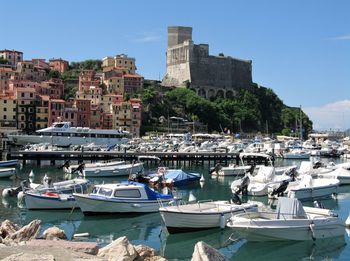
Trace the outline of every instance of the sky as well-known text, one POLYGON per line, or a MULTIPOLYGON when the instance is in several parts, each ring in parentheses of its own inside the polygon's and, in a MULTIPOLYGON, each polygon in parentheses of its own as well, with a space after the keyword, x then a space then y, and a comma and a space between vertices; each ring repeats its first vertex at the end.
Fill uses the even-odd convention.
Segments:
POLYGON ((177 25, 193 27, 193 39, 195 43, 208 43, 210 54, 216 55, 221 52, 230 56, 253 61, 253 81, 263 86, 271 88, 288 106, 301 106, 314 123, 314 130, 341 130, 350 128, 350 0, 295 0, 291 1, 277 0, 215 0, 179 0, 175 1, 155 0, 149 1, 141 0, 127 1, 105 0, 62 0, 58 1, 40 0, 27 1, 13 0, 9 1, 1 0, 1 20, 0 49, 14 49, 22 51, 25 59, 38 58, 61 58, 71 61, 79 61, 89 59, 98 59, 123 53, 136 58, 138 72, 147 79, 162 79, 166 70, 167 27, 177 25))

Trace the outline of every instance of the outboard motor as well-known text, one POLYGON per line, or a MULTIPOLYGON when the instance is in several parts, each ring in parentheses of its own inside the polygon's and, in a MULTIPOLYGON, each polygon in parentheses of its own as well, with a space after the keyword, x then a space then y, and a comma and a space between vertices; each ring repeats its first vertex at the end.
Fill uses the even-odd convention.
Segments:
MULTIPOLYGON (((248 176, 246 174, 241 180, 240 178, 240 183, 238 184, 232 190, 234 195, 235 194, 239 195, 238 194, 242 193, 242 195, 247 195, 248 193, 248 187, 250 180, 248 176)), ((237 182, 236 180, 235 182, 237 182)))
POLYGON ((240 205, 242 204, 242 200, 241 199, 237 193, 233 193, 232 196, 231 202, 235 204, 240 205))
POLYGON ((48 188, 51 187, 52 183, 52 178, 48 177, 45 173, 45 175, 43 179, 43 185, 48 188))
POLYGON ((273 190, 271 194, 271 196, 273 196, 277 195, 279 198, 279 196, 283 196, 284 193, 288 186, 289 182, 288 180, 284 180, 280 185, 280 186, 274 189, 273 190))
POLYGON ((80 172, 80 174, 83 174, 83 171, 85 167, 85 163, 80 163, 82 164, 79 164, 77 168, 73 170, 72 169, 72 174, 74 174, 76 172, 80 172))
POLYGON ((221 170, 222 167, 220 163, 217 163, 214 168, 211 168, 210 173, 210 174, 217 173, 221 170))
POLYGON ((294 168, 288 169, 284 174, 290 177, 291 177, 291 181, 295 181, 295 178, 297 174, 297 169, 296 167, 294 168))
POLYGON ((65 162, 65 163, 57 168, 60 169, 61 169, 65 167, 65 168, 69 168, 70 166, 70 161, 68 160, 66 161, 65 162))

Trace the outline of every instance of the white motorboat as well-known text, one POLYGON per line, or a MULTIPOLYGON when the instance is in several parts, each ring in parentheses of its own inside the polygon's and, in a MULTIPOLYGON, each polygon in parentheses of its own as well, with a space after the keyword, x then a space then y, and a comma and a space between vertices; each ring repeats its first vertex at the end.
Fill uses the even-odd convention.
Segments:
POLYGON ((160 204, 168 204, 174 200, 173 196, 159 193, 149 188, 147 185, 134 182, 121 182, 123 183, 110 184, 96 185, 92 193, 86 194, 73 194, 80 208, 85 215, 94 214, 111 213, 141 213, 156 212, 159 210, 160 204))
POLYGON ((324 197, 328 197, 332 195, 332 194, 336 194, 340 183, 338 179, 325 178, 319 179, 313 179, 311 175, 305 174, 300 176, 297 180, 289 183, 287 187, 285 192, 290 198, 307 199, 317 198, 324 197))
POLYGON ((251 166, 241 166, 234 163, 230 163, 228 166, 224 167, 223 166, 220 170, 212 172, 213 175, 222 176, 241 176, 245 175, 245 173, 251 169, 251 166))
POLYGON ((280 175, 276 176, 274 172, 274 167, 268 166, 260 166, 256 175, 252 175, 248 174, 241 179, 236 180, 231 183, 231 189, 234 194, 245 193, 252 196, 264 196, 268 195, 269 188, 276 184, 278 184, 286 180, 288 181, 292 179, 292 177, 287 175, 280 175))
POLYGON ((16 166, 18 163, 18 159, 14 159, 16 160, 12 160, 0 161, 0 167, 9 167, 16 166))
POLYGON ((323 173, 317 174, 317 177, 322 178, 326 178, 337 179, 340 181, 340 185, 349 184, 350 184, 350 164, 348 163, 346 164, 342 164, 342 165, 327 173, 323 173))
POLYGON ((74 179, 56 182, 52 183, 50 179, 46 174, 43 179, 43 184, 31 183, 29 185, 29 190, 34 190, 39 193, 50 192, 62 194, 72 194, 73 192, 80 193, 84 192, 85 191, 91 186, 91 182, 88 180, 80 178, 76 178, 74 179))
POLYGON ((97 145, 118 145, 123 144, 128 142, 131 135, 129 132, 119 130, 99 129, 92 129, 85 127, 72 127, 71 122, 55 122, 52 126, 47 128, 41 129, 36 131, 34 135, 22 134, 21 133, 8 135, 10 141, 17 144, 40 143, 48 143, 52 145, 64 146, 75 145, 84 145, 93 143, 97 145))
POLYGON ((75 198, 70 194, 61 194, 53 192, 43 192, 43 193, 33 190, 25 192, 25 200, 26 208, 30 210, 39 210, 46 209, 44 210, 58 209, 69 209, 75 208, 79 207, 77 206, 75 198))
POLYGON ((14 168, 0 168, 0 178, 8 178, 16 174, 16 169, 14 168))
POLYGON ((337 217, 330 210, 310 207, 303 207, 299 200, 295 199, 280 197, 278 203, 276 212, 270 212, 260 211, 256 212, 239 214, 231 218, 227 224, 227 226, 233 229, 239 236, 248 240, 249 241, 262 241, 299 240, 312 240, 336 237, 344 235, 345 229, 345 223, 337 217))
POLYGON ((117 161, 103 162, 85 163, 78 164, 74 165, 70 165, 69 161, 66 161, 61 167, 63 168, 64 172, 68 174, 72 174, 75 172, 83 171, 84 168, 94 168, 107 167, 121 165, 127 163, 124 161, 117 161))
POLYGON ((82 172, 82 175, 87 178, 88 177, 108 177, 121 176, 125 176, 136 173, 142 173, 144 169, 142 161, 137 163, 131 164, 120 164, 112 166, 104 166, 96 167, 84 168, 82 172))
POLYGON ((199 202, 187 204, 161 207, 159 210, 163 221, 167 229, 170 234, 182 232, 187 232, 204 229, 225 227, 228 219, 233 215, 247 211, 257 211, 258 205, 255 203, 244 203, 240 205, 231 203, 227 201, 209 201, 204 202, 199 202))
POLYGON ((284 153, 283 156, 284 159, 309 159, 310 157, 310 152, 308 151, 303 150, 299 149, 294 149, 289 152, 284 153))

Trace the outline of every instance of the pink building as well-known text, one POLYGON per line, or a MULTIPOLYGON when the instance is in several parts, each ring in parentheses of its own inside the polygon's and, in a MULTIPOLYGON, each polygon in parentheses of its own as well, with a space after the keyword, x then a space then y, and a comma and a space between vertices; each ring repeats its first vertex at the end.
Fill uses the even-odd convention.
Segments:
POLYGON ((77 112, 77 126, 82 127, 90 127, 91 121, 91 100, 87 99, 76 99, 76 107, 78 111, 77 112))
POLYGON ((130 99, 131 109, 131 126, 130 128, 131 132, 134 136, 135 137, 139 137, 140 133, 141 121, 141 114, 142 110, 141 101, 140 99, 132 98, 134 99, 130 99))
POLYGON ((41 69, 48 69, 50 68, 48 63, 47 63, 45 59, 39 59, 35 58, 33 59, 32 60, 32 61, 34 68, 41 69))
POLYGON ((102 118, 102 129, 112 129, 113 127, 113 114, 111 113, 103 113, 102 118))
POLYGON ((48 125, 50 126, 55 122, 61 120, 62 120, 65 107, 65 101, 61 99, 51 99, 49 100, 48 125))
POLYGON ((99 79, 95 77, 95 71, 93 70, 82 70, 79 76, 79 91, 82 92, 88 93, 90 92, 90 88, 91 86, 95 86, 95 88, 99 87, 100 83, 100 81, 99 79))
POLYGON ((63 73, 69 69, 69 62, 60 58, 58 59, 50 59, 49 61, 49 65, 51 69, 51 70, 60 71, 58 72, 63 73))
POLYGON ((124 82, 124 93, 127 94, 132 94, 136 92, 142 88, 143 86, 143 77, 138 74, 134 73, 136 74, 126 74, 123 76, 124 82))
POLYGON ((41 84, 39 88, 38 87, 37 92, 43 95, 49 95, 51 99, 61 99, 64 93, 64 84, 62 80, 60 79, 51 79, 48 81, 41 82, 41 84))
POLYGON ((62 121, 69 122, 70 122, 72 126, 77 127, 78 125, 78 109, 74 107, 65 107, 63 113, 62 117, 62 121))

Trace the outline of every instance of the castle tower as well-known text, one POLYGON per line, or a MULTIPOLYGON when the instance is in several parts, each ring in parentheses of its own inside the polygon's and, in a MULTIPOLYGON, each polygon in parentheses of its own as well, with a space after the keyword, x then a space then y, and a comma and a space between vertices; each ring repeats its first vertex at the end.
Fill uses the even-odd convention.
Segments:
POLYGON ((192 27, 174 26, 169 26, 168 29, 168 48, 173 46, 176 45, 181 44, 185 41, 188 40, 192 40, 192 27))

